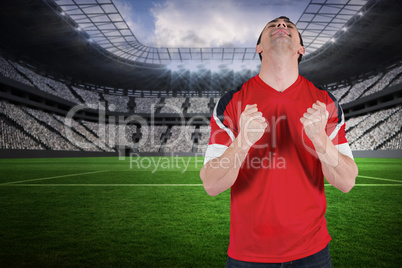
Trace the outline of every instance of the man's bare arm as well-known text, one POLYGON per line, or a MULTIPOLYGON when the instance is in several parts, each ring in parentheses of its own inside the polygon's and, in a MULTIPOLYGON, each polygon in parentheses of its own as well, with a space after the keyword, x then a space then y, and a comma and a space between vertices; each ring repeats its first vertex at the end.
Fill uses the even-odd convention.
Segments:
POLYGON ((317 153, 322 165, 322 170, 325 177, 328 182, 333 186, 345 193, 349 192, 353 187, 355 183, 355 179, 358 173, 358 169, 356 164, 353 159, 348 156, 341 154, 331 141, 328 136, 324 136, 320 138, 321 142, 315 142, 314 145, 317 151, 317 153))
POLYGON ((222 156, 213 159, 207 162, 202 168, 200 172, 200 176, 204 187, 207 193, 212 196, 215 196, 231 187, 236 180, 240 169, 241 164, 244 160, 247 154, 248 150, 247 148, 243 148, 237 144, 239 144, 240 137, 238 136, 231 145, 227 149, 222 156))
POLYGON ((327 123, 328 115, 325 104, 318 101, 311 108, 310 107, 300 120, 304 126, 305 132, 312 142, 322 165, 322 171, 327 181, 332 185, 343 192, 349 192, 353 187, 355 183, 355 179, 358 173, 358 169, 356 164, 353 159, 345 155, 341 154, 328 137, 325 132, 325 127, 327 123))
POLYGON ((231 187, 235 183, 242 163, 246 157, 248 152, 252 145, 262 137, 267 126, 265 119, 262 115, 263 114, 257 110, 257 105, 247 105, 240 118, 239 127, 239 133, 233 142, 223 154, 222 156, 213 159, 207 162, 202 168, 200 172, 200 176, 206 191, 210 196, 215 196, 231 187))

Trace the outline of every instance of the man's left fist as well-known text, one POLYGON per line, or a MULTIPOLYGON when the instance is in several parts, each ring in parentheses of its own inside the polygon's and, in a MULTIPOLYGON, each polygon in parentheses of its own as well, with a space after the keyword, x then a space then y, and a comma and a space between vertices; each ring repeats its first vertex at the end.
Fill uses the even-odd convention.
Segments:
POLYGON ((317 102, 312 105, 312 107, 307 109, 306 113, 304 113, 300 120, 303 125, 306 134, 310 139, 314 143, 322 139, 323 135, 326 135, 325 129, 327 122, 329 113, 326 109, 326 104, 319 101, 315 101, 317 102))

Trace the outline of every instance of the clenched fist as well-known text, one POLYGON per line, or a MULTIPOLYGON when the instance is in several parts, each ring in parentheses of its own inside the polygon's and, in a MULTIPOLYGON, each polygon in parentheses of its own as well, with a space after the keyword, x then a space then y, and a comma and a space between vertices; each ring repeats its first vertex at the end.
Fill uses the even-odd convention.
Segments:
POLYGON ((323 145, 319 143, 324 140, 326 134, 325 129, 327 122, 329 113, 326 109, 326 104, 318 101, 312 105, 312 107, 307 109, 306 113, 304 113, 300 120, 303 125, 306 134, 311 141, 316 145, 323 145))
POLYGON ((240 130, 239 134, 241 137, 241 147, 246 148, 250 147, 262 137, 267 127, 266 121, 261 112, 258 111, 257 104, 253 104, 251 105, 246 105, 245 109, 242 113, 240 117, 240 130))

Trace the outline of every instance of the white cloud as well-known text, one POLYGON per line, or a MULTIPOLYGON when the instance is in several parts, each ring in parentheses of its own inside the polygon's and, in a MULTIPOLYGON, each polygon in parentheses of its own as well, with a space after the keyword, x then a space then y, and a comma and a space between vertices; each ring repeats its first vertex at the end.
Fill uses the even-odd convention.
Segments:
POLYGON ((310 0, 275 0, 271 1, 261 0, 156 0, 147 3, 131 0, 113 0, 123 17, 138 40, 145 45, 163 47, 254 47, 261 30, 269 20, 282 15, 288 16, 295 23, 310 0))
POLYGON ((201 1, 195 0, 167 0, 163 3, 155 4, 151 11, 155 19, 155 29, 154 34, 156 46, 161 47, 254 47, 258 37, 261 31, 267 22, 276 17, 283 15, 290 17, 295 23, 306 5, 306 1, 283 1, 280 6, 277 2, 257 1, 235 0, 205 0, 201 1))
POLYGON ((149 29, 153 29, 153 25, 149 25, 141 19, 142 17, 138 10, 134 7, 135 2, 128 0, 113 0, 113 2, 116 6, 120 13, 123 17, 129 27, 139 42, 140 42, 146 45, 154 45, 155 37, 149 29))

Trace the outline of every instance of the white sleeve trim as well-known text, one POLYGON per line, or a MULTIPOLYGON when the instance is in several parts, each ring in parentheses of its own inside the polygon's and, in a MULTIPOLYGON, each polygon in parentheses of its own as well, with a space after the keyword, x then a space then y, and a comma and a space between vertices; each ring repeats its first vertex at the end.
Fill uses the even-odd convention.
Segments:
POLYGON ((345 155, 353 159, 354 159, 353 156, 352 151, 348 143, 342 143, 344 144, 335 145, 335 146, 341 154, 345 155))
POLYGON ((204 164, 213 159, 221 156, 225 152, 228 147, 228 146, 223 145, 219 144, 210 144, 212 145, 208 145, 208 146, 205 153, 204 164))
POLYGON ((213 116, 215 120, 215 121, 220 128, 226 131, 229 136, 233 142, 235 138, 235 137, 233 132, 223 124, 219 118, 218 119, 217 113, 217 109, 219 102, 216 104, 213 112, 213 116))
POLYGON ((333 140, 338 133, 340 129, 345 122, 344 115, 342 111, 342 113, 341 122, 337 124, 334 130, 330 135, 329 137, 331 141, 333 140))

